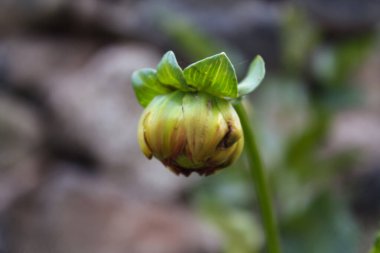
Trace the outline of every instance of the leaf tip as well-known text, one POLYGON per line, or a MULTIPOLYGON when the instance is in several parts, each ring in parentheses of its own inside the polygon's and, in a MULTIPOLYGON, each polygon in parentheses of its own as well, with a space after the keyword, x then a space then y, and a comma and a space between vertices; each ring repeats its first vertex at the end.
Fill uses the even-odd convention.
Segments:
POLYGON ((163 57, 168 56, 174 56, 175 58, 175 55, 173 51, 171 50, 170 50, 166 52, 163 57))
POLYGON ((214 56, 219 56, 223 58, 224 58, 230 62, 230 60, 226 53, 224 52, 222 52, 214 56))
POLYGON ((254 60, 255 61, 261 62, 259 63, 262 64, 264 66, 265 66, 265 62, 262 56, 261 55, 257 55, 254 60))
POLYGON ((246 77, 240 82, 238 86, 239 96, 242 96, 247 94, 251 92, 257 88, 264 78, 265 76, 265 63, 261 55, 257 55, 253 60, 250 65, 246 77))

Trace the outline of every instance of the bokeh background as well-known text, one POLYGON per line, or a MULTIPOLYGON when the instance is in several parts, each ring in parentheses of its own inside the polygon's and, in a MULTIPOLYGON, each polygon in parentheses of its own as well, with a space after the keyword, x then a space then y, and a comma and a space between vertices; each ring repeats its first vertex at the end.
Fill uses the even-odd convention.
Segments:
POLYGON ((155 160, 149 161, 141 154, 136 139, 137 122, 142 111, 134 96, 130 81, 131 72, 142 67, 155 67, 164 52, 174 50, 182 68, 192 62, 222 51, 228 53, 241 79, 254 55, 261 54, 266 61, 267 75, 261 86, 247 98, 253 106, 250 112, 265 162, 281 233, 282 245, 285 253, 368 253, 380 223, 380 1, 374 0, 186 0, 0 0, 0 253, 263 253, 264 239, 257 204, 244 159, 215 175, 205 178, 194 175, 188 178, 175 176, 155 160))

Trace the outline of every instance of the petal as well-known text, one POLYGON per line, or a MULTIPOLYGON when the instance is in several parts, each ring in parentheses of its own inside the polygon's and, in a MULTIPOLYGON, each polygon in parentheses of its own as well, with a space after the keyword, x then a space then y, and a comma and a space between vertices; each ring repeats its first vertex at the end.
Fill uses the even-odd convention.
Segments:
POLYGON ((145 111, 144 112, 140 119, 138 126, 138 142, 141 150, 145 156, 149 159, 153 158, 152 157, 152 152, 147 143, 145 134, 146 130, 144 126, 146 121, 148 117, 149 119, 150 113, 145 111))
POLYGON ((241 139, 243 139, 243 133, 240 121, 240 119, 235 110, 229 102, 223 99, 214 98, 220 100, 216 104, 220 113, 222 114, 225 121, 228 126, 228 133, 224 136, 223 141, 219 143, 219 147, 223 148, 227 148, 229 147, 241 139))
POLYGON ((180 152, 185 144, 185 136, 184 129, 182 129, 180 125, 183 117, 182 106, 182 100, 184 93, 177 91, 178 92, 173 92, 168 95, 159 96, 155 98, 149 106, 149 110, 151 111, 151 115, 145 125, 147 129, 146 134, 148 144, 151 148, 154 154, 159 160, 163 161, 180 152))
POLYGON ((186 130, 187 146, 188 155, 192 159, 194 163, 205 162, 208 158, 212 156, 215 151, 217 146, 225 134, 228 130, 228 127, 223 117, 217 108, 214 103, 215 102, 211 96, 204 93, 198 93, 196 94, 189 94, 185 96, 183 100, 184 116, 184 122, 186 130))

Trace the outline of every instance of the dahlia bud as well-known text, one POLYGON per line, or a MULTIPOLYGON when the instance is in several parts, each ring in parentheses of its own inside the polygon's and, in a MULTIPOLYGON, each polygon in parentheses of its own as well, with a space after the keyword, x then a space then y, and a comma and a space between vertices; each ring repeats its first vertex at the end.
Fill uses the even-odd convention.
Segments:
POLYGON ((230 101, 247 94, 256 88, 263 78, 265 71, 262 59, 258 56, 252 63, 247 77, 238 85, 234 68, 226 55, 222 53, 206 58, 193 64, 182 70, 176 60, 173 52, 169 51, 163 57, 156 69, 142 69, 134 72, 132 76, 132 84, 138 101, 145 109, 139 123, 138 132, 138 138, 139 144, 145 156, 149 158, 155 157, 175 173, 187 176, 194 172, 203 175, 209 175, 231 164, 239 157, 244 145, 243 133, 239 118, 230 101))
POLYGON ((155 97, 145 110, 140 120, 138 136, 139 143, 143 152, 148 158, 155 157, 176 174, 183 174, 187 176, 193 172, 196 172, 201 175, 209 175, 213 173, 217 170, 228 166, 239 157, 242 150, 244 141, 243 134, 239 119, 234 109, 227 100, 216 97, 200 92, 193 92, 187 93, 180 91, 176 91, 171 93, 155 97))

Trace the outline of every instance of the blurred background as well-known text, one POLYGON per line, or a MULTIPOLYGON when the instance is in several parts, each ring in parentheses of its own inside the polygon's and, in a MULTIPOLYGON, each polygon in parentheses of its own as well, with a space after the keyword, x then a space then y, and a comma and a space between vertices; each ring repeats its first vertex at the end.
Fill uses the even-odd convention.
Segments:
POLYGON ((174 50, 182 67, 202 58, 223 51, 230 57, 241 80, 254 56, 260 53, 266 61, 267 76, 257 91, 247 97, 253 106, 250 112, 265 162, 280 228, 284 253, 365 253, 369 251, 380 221, 380 0, 186 0, 0 0, 0 253, 258 253, 264 250, 264 238, 256 200, 244 159, 215 175, 205 178, 193 175, 188 178, 175 176, 155 160, 149 161, 140 152, 136 139, 137 123, 142 110, 135 99, 130 80, 133 71, 142 67, 155 67, 166 50, 174 50))

